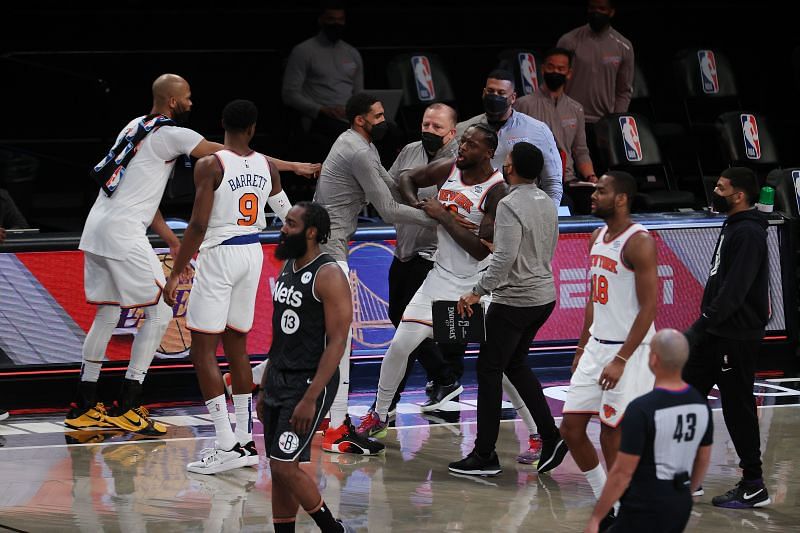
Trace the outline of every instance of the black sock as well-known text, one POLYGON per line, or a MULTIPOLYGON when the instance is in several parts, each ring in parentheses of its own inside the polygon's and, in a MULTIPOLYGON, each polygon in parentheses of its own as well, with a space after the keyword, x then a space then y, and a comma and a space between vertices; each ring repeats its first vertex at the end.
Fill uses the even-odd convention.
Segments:
POLYGON ((275 533, 295 533, 295 521, 293 520, 290 522, 274 522, 273 525, 275 533))
POLYGON ((329 509, 323 500, 319 508, 316 512, 309 514, 323 533, 336 533, 345 531, 342 525, 337 522, 329 509))

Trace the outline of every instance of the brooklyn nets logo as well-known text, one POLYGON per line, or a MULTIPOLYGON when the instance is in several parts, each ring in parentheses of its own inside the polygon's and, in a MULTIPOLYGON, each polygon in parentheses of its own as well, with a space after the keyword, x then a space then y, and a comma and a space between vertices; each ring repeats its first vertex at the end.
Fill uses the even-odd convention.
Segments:
POLYGON ((286 431, 280 435, 278 445, 281 451, 288 454, 295 452, 298 449, 300 440, 297 434, 293 432, 286 431))

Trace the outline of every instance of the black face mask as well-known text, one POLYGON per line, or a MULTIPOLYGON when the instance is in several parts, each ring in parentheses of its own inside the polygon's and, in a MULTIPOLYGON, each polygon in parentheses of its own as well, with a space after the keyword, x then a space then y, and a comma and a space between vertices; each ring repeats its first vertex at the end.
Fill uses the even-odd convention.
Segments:
POLYGON ((287 235, 283 233, 280 233, 278 246, 275 249, 275 257, 280 260, 292 259, 296 259, 303 256, 307 251, 308 248, 306 238, 305 231, 292 235, 287 235))
POLYGON ((444 144, 443 137, 430 132, 422 132, 421 137, 422 146, 428 154, 434 154, 440 150, 444 144))
POLYGON ((566 83, 566 75, 561 73, 551 72, 553 73, 544 73, 543 76, 544 81, 548 88, 553 91, 557 90, 561 87, 566 83))
POLYGON ((507 97, 493 94, 488 94, 483 97, 483 104, 486 114, 492 117, 502 117, 510 106, 507 97))
POLYGON ((369 131, 371 137, 373 141, 379 141, 384 138, 388 131, 388 123, 385 121, 372 125, 369 131))
POLYGON ((611 17, 607 14, 595 11, 592 11, 587 13, 587 20, 590 27, 595 33, 598 33, 607 27, 610 23, 611 17))
POLYGON ((713 192, 712 197, 712 208, 714 212, 721 213, 726 213, 732 208, 726 199, 737 193, 733 193, 727 196, 723 196, 713 192))
POLYGON ((321 27, 322 31, 325 36, 330 42, 335 44, 337 42, 341 39, 344 33, 345 26, 342 24, 323 24, 321 27))

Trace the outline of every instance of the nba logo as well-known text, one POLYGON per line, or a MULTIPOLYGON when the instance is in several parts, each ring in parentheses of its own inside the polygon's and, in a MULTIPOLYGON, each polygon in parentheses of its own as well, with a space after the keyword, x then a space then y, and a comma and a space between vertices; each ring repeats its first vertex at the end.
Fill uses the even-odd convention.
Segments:
POLYGON ((412 56, 411 61, 419 100, 424 101, 432 101, 435 97, 435 90, 432 77, 430 62, 426 56, 412 56))
POLYGON ((523 52, 518 54, 518 59, 523 89, 523 93, 526 95, 532 94, 538 90, 538 82, 536 64, 534 56, 531 53, 523 52))
POLYGON ((707 94, 715 94, 719 92, 719 82, 717 72, 716 60, 713 51, 709 50, 700 50, 697 52, 700 69, 702 89, 707 94))
POLYGON ((638 132, 638 127, 635 120, 632 116, 621 116, 619 119, 624 145, 625 153, 627 160, 632 162, 641 161, 643 156, 640 140, 638 132))
POLYGON ((740 115, 742 126, 744 143, 745 145, 745 153, 748 159, 760 159, 761 155, 758 128, 755 116, 750 114, 743 114, 740 115))

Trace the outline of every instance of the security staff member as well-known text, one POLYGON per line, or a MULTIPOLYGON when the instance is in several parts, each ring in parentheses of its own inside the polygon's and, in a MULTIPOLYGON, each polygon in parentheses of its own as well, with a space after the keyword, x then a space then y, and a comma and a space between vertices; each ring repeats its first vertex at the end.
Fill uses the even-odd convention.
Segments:
POLYGON ((681 379, 681 370, 688 357, 688 343, 683 334, 673 329, 664 329, 653 335, 648 365, 655 376, 654 390, 629 403, 622 425, 622 438, 618 454, 590 520, 585 529, 585 533, 596 533, 617 499, 622 497, 620 510, 609 532, 682 532, 688 521, 692 505, 692 491, 700 486, 707 470, 711 452, 713 430, 711 413, 704 396, 681 379))
POLYGON ((530 345, 537 332, 551 314, 555 305, 556 293, 551 264, 559 234, 556 208, 551 199, 533 183, 543 169, 542 151, 526 141, 514 144, 503 165, 503 174, 510 187, 509 194, 498 203, 495 224, 493 257, 485 272, 474 288, 459 299, 458 312, 472 315, 471 307, 484 295, 493 294, 486 318, 487 340, 482 344, 477 364, 478 385, 477 430, 475 449, 465 459, 450 464, 449 470, 457 473, 477 475, 494 475, 501 471, 495 448, 499 430, 502 393, 502 376, 506 375, 519 394, 532 415, 542 439, 542 450, 539 464, 561 461, 566 453, 566 446, 555 423, 539 382, 526 362, 530 345))

